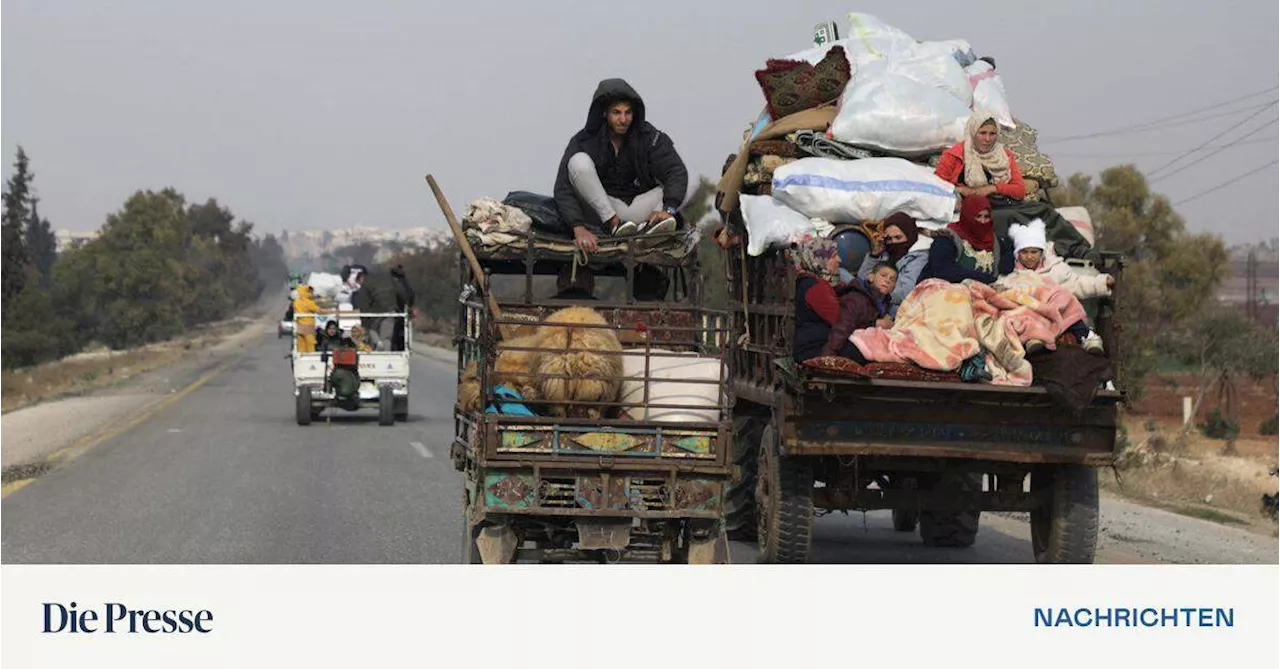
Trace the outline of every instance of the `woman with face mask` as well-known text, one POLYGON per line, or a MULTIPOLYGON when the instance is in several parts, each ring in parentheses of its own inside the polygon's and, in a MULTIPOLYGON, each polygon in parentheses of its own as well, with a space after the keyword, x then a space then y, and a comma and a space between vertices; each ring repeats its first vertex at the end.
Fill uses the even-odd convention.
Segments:
POLYGON ((898 308, 916 285, 928 261, 928 249, 912 250, 920 236, 916 221, 904 213, 896 213, 885 219, 883 236, 872 252, 866 255, 856 275, 863 278, 871 273, 878 264, 887 263, 894 265, 897 270, 897 283, 890 296, 890 314, 896 314, 898 308))
POLYGON ((992 209, 987 197, 972 195, 962 201, 959 220, 936 232, 928 254, 928 262, 919 279, 939 278, 956 284, 968 278, 987 284, 994 283, 1000 275, 1010 273, 1013 269, 1014 252, 1007 239, 998 240, 993 229, 992 209))

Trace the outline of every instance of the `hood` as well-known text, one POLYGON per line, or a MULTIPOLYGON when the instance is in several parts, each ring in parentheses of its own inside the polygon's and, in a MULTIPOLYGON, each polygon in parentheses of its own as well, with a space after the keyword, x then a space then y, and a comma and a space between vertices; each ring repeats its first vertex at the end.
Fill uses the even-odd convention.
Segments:
POLYGON ((629 134, 637 128, 642 127, 645 122, 645 105, 638 93, 624 80, 620 78, 613 78, 600 81, 592 99, 584 129, 587 133, 595 134, 605 125, 604 114, 608 104, 622 100, 631 101, 633 106, 633 121, 630 127, 629 134))
POLYGON ((301 285, 296 289, 298 294, 299 298, 304 299, 311 299, 312 295, 312 288, 307 285, 301 285))

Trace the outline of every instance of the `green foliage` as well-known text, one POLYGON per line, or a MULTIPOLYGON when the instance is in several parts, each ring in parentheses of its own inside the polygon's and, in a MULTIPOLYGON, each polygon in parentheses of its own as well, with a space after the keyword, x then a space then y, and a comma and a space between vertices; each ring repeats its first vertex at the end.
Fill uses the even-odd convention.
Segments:
POLYGON ((31 260, 26 241, 26 226, 30 217, 30 183, 35 176, 29 171, 29 160, 22 148, 18 147, 14 167, 14 173, 7 183, 3 192, 3 212, 0 227, 0 246, 3 250, 3 256, 0 260, 0 314, 6 314, 13 299, 21 293, 27 282, 31 260))
POLYGON ((1260 434, 1264 436, 1274 436, 1280 433, 1280 415, 1273 414, 1273 416, 1261 422, 1258 428, 1260 434))
POLYGON ((1206 417, 1204 422, 1197 424, 1197 427, 1206 438, 1234 441, 1239 434, 1240 428, 1237 423, 1225 419, 1218 410, 1214 408, 1206 417))
POLYGON ((403 267, 408 281, 415 292, 415 304, 421 315, 419 326, 427 331, 453 333, 458 315, 458 283, 460 274, 459 251, 455 244, 449 243, 433 248, 426 248, 394 256, 387 264, 391 266, 399 265, 403 267))
POLYGON ((1130 164, 1104 169, 1095 185, 1092 178, 1076 173, 1052 197, 1059 204, 1087 206, 1093 220, 1099 249, 1124 254, 1126 262, 1117 297, 1122 354, 1117 366, 1121 384, 1136 396, 1141 392, 1141 380, 1156 368, 1161 341, 1209 303, 1228 271, 1228 253, 1218 235, 1188 233, 1183 219, 1164 196, 1151 192, 1144 175, 1130 164))

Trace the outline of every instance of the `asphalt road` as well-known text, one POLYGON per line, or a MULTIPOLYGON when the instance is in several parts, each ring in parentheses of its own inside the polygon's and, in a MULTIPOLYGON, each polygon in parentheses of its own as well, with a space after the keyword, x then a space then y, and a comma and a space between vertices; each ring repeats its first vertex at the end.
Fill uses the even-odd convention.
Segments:
MULTIPOLYGON (((453 365, 445 361, 414 356, 409 421, 381 428, 373 411, 336 414, 331 421, 296 426, 285 341, 263 337, 217 375, 144 422, 100 444, 6 497, 1 505, 3 560, 8 563, 446 563, 458 560, 462 480, 447 458, 452 435, 453 365)), ((847 515, 835 514, 817 519, 812 561, 836 563, 1024 563, 1033 561, 1025 519, 985 513, 976 546, 969 549, 929 549, 913 534, 892 532, 887 512, 847 515)), ((1268 537, 1104 498, 1099 562, 1277 562, 1276 540, 1268 537)), ((754 544, 734 543, 733 562, 755 562, 754 544)))

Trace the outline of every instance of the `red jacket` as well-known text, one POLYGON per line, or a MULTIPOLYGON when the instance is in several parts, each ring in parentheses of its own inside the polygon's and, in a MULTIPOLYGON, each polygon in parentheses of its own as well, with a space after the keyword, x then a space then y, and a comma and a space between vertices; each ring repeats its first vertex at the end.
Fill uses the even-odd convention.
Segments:
MULTIPOLYGON (((937 176, 953 184, 961 185, 964 171, 964 141, 954 145, 944 152, 935 170, 937 176)), ((1014 199, 1023 200, 1027 195, 1027 190, 1020 169, 1012 152, 1006 148, 1005 152, 1008 157, 1010 165, 1010 181, 1002 184, 995 184, 996 191, 1001 195, 1014 199)))

